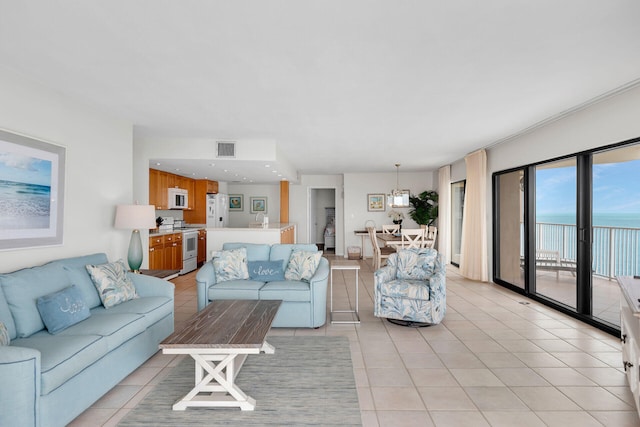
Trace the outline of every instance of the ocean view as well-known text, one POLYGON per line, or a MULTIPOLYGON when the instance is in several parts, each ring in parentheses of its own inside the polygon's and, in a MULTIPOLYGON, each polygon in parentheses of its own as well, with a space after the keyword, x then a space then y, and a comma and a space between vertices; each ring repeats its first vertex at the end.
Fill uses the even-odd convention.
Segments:
MULTIPOLYGON (((593 213, 593 225, 596 226, 620 227, 629 228, 640 228, 640 213, 593 213)), ((576 221, 575 215, 571 214, 541 214, 536 217, 538 223, 567 224, 571 224, 575 225, 576 221)))
POLYGON ((6 180, 0 180, 0 224, 1 228, 6 230, 11 229, 15 230, 20 229, 49 228, 50 206, 50 196, 51 190, 50 186, 17 182, 6 180))

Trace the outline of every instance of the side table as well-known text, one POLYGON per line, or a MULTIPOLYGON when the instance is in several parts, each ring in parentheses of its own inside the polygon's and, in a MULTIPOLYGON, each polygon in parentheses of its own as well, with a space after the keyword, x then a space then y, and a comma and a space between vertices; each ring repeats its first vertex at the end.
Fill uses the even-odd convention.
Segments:
POLYGON ((330 319, 331 323, 353 323, 360 324, 360 319, 358 311, 358 302, 359 280, 358 276, 360 267, 359 262, 355 260, 332 260, 330 264, 330 319), (333 310, 333 270, 355 270, 355 307, 350 310, 333 310), (352 320, 334 320, 333 315, 335 313, 352 313, 352 320))
POLYGON ((180 270, 162 270, 152 269, 154 270, 146 269, 141 269, 139 274, 147 275, 166 280, 170 280, 174 278, 178 277, 180 270))

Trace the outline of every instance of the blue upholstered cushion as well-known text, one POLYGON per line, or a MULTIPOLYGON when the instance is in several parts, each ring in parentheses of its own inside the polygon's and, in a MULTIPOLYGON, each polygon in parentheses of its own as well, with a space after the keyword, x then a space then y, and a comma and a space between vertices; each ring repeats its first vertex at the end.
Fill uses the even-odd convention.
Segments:
POLYGON ((0 322, 0 346, 5 346, 10 344, 10 338, 8 330, 3 322, 0 322))
POLYGON ((248 279, 249 277, 247 262, 247 250, 244 246, 236 249, 226 250, 221 251, 219 256, 213 259, 213 264, 217 282, 218 283, 231 280, 239 280, 248 279))
POLYGON ((126 301, 139 297, 131 280, 127 275, 127 269, 122 259, 115 262, 97 265, 87 265, 86 268, 90 275, 99 294, 105 308, 109 308, 126 301))
POLYGON ((36 300, 36 304, 41 317, 49 333, 56 334, 73 325, 82 321, 90 316, 90 312, 88 307, 82 297, 82 293, 77 287, 72 285, 64 289, 45 296, 40 297, 36 300))
MULTIPOLYGON (((2 287, 12 316, 14 321, 17 339, 27 337, 45 328, 36 305, 37 298, 65 288, 71 284, 62 266, 54 263, 49 263, 42 266, 38 266, 0 275, 0 283, 2 287)), ((7 326, 13 339, 12 330, 4 316, 0 315, 7 326)))
POLYGON ((403 249, 398 251, 397 260, 397 278, 401 279, 426 280, 433 275, 435 261, 437 254, 435 250, 428 248, 423 249, 403 249))
POLYGON ((315 273, 319 264, 322 254, 321 250, 313 252, 301 250, 293 250, 290 257, 285 273, 285 280, 295 280, 309 282, 315 273))
POLYGON ((248 264, 249 276, 251 280, 257 280, 265 282, 279 281, 284 280, 283 260, 276 260, 274 261, 249 261, 248 264))

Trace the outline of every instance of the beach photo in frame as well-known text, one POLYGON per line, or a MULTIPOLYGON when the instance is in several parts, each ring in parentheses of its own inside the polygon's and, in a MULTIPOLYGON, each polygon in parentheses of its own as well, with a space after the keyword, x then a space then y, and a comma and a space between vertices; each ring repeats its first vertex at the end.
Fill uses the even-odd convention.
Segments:
POLYGON ((367 194, 367 205, 368 211, 385 211, 385 193, 378 193, 374 194, 367 194))
POLYGON ((243 211, 244 209, 243 195, 239 194, 232 194, 230 195, 229 196, 229 211, 243 211))
POLYGON ((41 246, 62 245, 63 233, 65 148, 51 143, 6 131, 0 130, 0 250, 41 246))
POLYGON ((253 213, 267 213, 267 197, 251 197, 250 200, 251 208, 250 212, 253 213))

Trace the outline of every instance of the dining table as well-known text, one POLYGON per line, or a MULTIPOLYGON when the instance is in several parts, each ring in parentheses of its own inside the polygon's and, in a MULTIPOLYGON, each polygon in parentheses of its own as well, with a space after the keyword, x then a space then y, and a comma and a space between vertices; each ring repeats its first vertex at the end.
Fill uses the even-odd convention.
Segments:
MULTIPOLYGON (((402 237, 401 233, 376 233, 377 239, 383 242, 385 246, 393 247, 397 249, 401 248, 403 245, 402 237)), ((422 247, 433 247, 433 240, 425 240, 422 247)))

